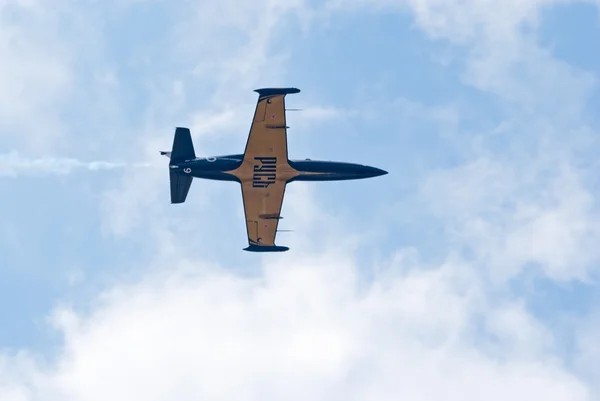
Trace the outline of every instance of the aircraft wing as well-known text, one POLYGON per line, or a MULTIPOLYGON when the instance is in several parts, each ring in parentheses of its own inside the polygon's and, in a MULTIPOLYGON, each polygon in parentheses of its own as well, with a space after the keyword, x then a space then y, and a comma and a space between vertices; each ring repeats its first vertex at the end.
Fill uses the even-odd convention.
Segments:
POLYGON ((286 113, 284 100, 286 95, 301 92, 296 88, 264 88, 255 90, 259 95, 244 154, 244 162, 238 172, 242 187, 242 191, 246 220, 249 247, 244 249, 250 251, 263 252, 286 251, 287 247, 274 245, 287 179, 285 170, 288 163, 286 113))
POLYGON ((247 142, 244 154, 244 159, 254 161, 254 157, 275 157, 281 162, 287 162, 288 153, 287 150, 287 132, 285 106, 285 95, 290 94, 298 93, 299 89, 295 88, 266 88, 254 90, 260 94, 259 95, 253 120, 247 142))
POLYGON ((285 181, 277 181, 265 187, 259 187, 253 186, 253 182, 247 181, 242 183, 242 192, 246 222, 249 247, 244 249, 249 251, 264 252, 285 251, 289 248, 282 246, 276 246, 274 242, 275 240, 286 185, 285 181))

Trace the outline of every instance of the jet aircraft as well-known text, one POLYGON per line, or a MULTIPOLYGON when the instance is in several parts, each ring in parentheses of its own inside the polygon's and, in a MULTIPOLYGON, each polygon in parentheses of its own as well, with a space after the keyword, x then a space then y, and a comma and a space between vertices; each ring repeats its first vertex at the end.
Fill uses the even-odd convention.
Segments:
POLYGON ((196 157, 189 128, 176 127, 171 152, 161 151, 160 154, 169 157, 170 188, 171 204, 184 203, 194 177, 206 179, 237 182, 241 184, 246 223, 248 246, 244 250, 254 252, 276 252, 287 251, 289 247, 276 245, 275 241, 286 185, 295 181, 329 181, 361 179, 385 175, 386 171, 373 167, 353 163, 309 160, 288 160, 285 98, 286 94, 295 94, 301 91, 296 88, 264 88, 254 90, 259 94, 244 153, 210 157, 196 157))

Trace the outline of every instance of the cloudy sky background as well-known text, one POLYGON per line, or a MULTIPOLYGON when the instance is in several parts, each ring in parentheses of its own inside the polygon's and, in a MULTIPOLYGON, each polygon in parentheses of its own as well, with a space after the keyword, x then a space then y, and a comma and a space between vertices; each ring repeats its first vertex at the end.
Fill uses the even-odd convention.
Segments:
POLYGON ((143 0, 66 1, 0 0, 0 324, 0 401, 261 400, 531 400, 600 401, 600 210, 599 205, 600 3, 547 0, 330 0, 177 1, 143 0), (198 156, 242 152, 257 96, 253 88, 292 85, 303 91, 287 97, 287 106, 305 110, 288 114, 290 157, 361 162, 386 169, 390 175, 363 181, 331 183, 293 183, 286 193, 281 228, 296 231, 279 234, 276 243, 292 247, 288 253, 269 255, 247 253, 240 189, 236 184, 196 180, 184 205, 169 205, 167 161, 157 153, 170 148, 175 125, 191 127, 198 156))

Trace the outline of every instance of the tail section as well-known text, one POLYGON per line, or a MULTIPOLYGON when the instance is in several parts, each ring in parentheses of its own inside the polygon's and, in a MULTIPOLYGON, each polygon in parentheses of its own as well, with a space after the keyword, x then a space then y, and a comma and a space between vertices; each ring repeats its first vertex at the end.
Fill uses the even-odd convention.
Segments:
POLYGON ((193 180, 193 176, 179 174, 171 171, 170 174, 170 189, 171 203, 176 204, 185 202, 188 193, 193 180))
POLYGON ((184 203, 192 183, 193 177, 189 175, 184 175, 178 172, 177 164, 182 163, 186 161, 195 159, 196 157, 190 131, 188 128, 178 127, 176 128, 171 152, 161 151, 160 154, 170 158, 169 168, 174 170, 170 170, 170 195, 172 204, 184 203))

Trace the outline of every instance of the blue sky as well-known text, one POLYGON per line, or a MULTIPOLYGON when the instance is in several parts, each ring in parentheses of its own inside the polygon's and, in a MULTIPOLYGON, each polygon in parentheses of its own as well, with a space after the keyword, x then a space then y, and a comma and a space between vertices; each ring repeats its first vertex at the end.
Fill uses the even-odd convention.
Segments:
POLYGON ((0 3, 0 103, 0 216, 0 400, 150 400, 216 398, 225 400, 332 399, 482 400, 597 400, 600 396, 599 304, 600 232, 598 165, 600 122, 600 57, 595 47, 600 35, 598 2, 507 0, 497 9, 484 1, 386 0, 189 1, 127 0, 81 3, 7 0, 0 3), (391 174, 363 182, 293 183, 285 194, 282 228, 296 230, 278 235, 277 244, 291 246, 290 252, 274 255, 247 254, 240 189, 236 184, 196 180, 184 205, 169 205, 167 162, 157 151, 170 149, 174 126, 190 126, 199 156, 242 152, 256 100, 253 88, 294 85, 303 91, 287 97, 287 106, 305 110, 288 114, 290 157, 360 162, 385 169, 391 174), (131 164, 96 170, 85 164, 94 161, 131 164))

